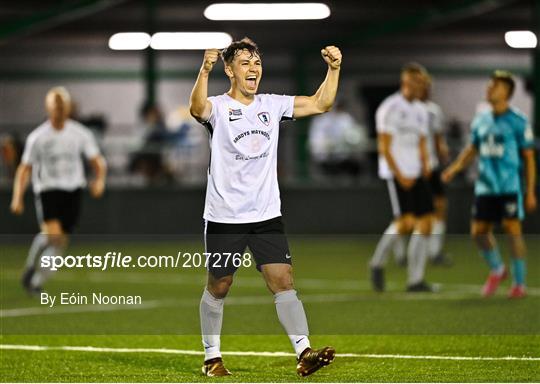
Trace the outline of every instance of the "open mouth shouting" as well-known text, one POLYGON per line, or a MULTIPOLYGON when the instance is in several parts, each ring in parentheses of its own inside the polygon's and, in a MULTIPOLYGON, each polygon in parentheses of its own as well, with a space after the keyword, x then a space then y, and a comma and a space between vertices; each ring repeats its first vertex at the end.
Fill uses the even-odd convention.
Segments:
POLYGON ((256 90, 257 86, 257 75, 248 75, 246 78, 246 88, 250 90, 256 90))

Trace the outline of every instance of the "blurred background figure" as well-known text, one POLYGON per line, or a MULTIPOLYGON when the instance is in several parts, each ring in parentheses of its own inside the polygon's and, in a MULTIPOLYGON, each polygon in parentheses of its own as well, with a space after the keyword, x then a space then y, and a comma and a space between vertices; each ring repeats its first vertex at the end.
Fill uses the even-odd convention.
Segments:
POLYGON ((172 173, 164 161, 163 152, 167 144, 172 138, 166 127, 161 110, 158 105, 151 103, 147 103, 142 106, 140 114, 142 122, 143 141, 141 147, 132 154, 131 160, 129 166, 130 172, 143 176, 146 183, 151 185, 167 183, 171 183, 173 179, 172 173))
POLYGON ((167 150, 166 161, 169 165, 176 181, 181 184, 196 185, 205 182, 209 159, 210 152, 208 143, 209 136, 206 130, 202 129, 189 112, 189 107, 185 105, 180 105, 168 114, 166 122, 167 129, 173 137, 173 146, 167 150))
POLYGON ((4 178, 8 180, 14 180, 16 170, 21 158, 23 146, 21 141, 16 133, 8 133, 0 136, 0 157, 2 161, 2 173, 4 174, 4 178))
POLYGON ((79 123, 70 119, 71 101, 70 93, 63 87, 55 87, 50 89, 45 98, 45 103, 48 119, 34 130, 27 139, 21 162, 17 169, 13 187, 11 210, 14 215, 21 215, 25 210, 24 195, 31 178, 36 204, 36 212, 41 231, 33 239, 27 258, 22 278, 22 285, 31 296, 41 294, 43 285, 55 270, 40 263, 43 256, 62 256, 67 246, 69 237, 78 222, 82 196, 82 190, 87 184, 84 170, 83 157, 90 163, 95 175, 89 186, 91 195, 95 198, 100 198, 105 191, 106 163, 91 132, 79 123))
MULTIPOLYGON (((424 77, 424 82, 422 92, 419 99, 426 107, 428 114, 428 126, 429 130, 427 138, 427 146, 430 165, 432 169, 429 178, 430 189, 433 197, 434 211, 431 234, 428 246, 428 258, 434 265, 450 265, 451 263, 448 256, 443 251, 444 241, 446 230, 447 208, 448 202, 446 195, 445 188, 441 180, 441 168, 448 163, 449 157, 449 152, 444 130, 444 115, 440 106, 431 100, 431 92, 433 81, 430 74, 426 73, 424 77)), ((401 235, 399 239, 395 244, 394 251, 397 263, 402 266, 406 265, 405 239, 401 235)))
POLYGON ((428 249, 428 242, 431 231, 431 221, 434 209, 431 191, 428 179, 431 173, 427 140, 429 135, 429 116, 426 106, 420 100, 425 90, 425 79, 427 72, 423 66, 417 63, 409 63, 401 71, 400 90, 387 97, 379 107, 376 114, 376 122, 379 146, 379 177, 386 182, 390 201, 394 218, 383 234, 375 250, 370 263, 372 285, 375 291, 381 292, 385 290, 385 282, 384 269, 388 256, 398 241, 403 241, 404 236, 411 235, 407 251, 407 292, 432 292, 435 288, 425 282, 424 278, 428 249))
POLYGON ((313 169, 313 177, 317 179, 333 179, 340 178, 346 181, 356 181, 364 169, 365 151, 369 143, 366 128, 358 123, 355 119, 346 109, 346 105, 343 100, 339 100, 331 111, 313 118, 309 130, 308 142, 313 169))
POLYGON ((501 282, 508 278, 508 270, 503 261, 494 234, 494 227, 499 223, 508 236, 512 277, 512 285, 508 293, 509 298, 521 298, 526 296, 526 264, 525 260, 526 248, 522 232, 522 222, 525 217, 525 212, 532 213, 537 209, 536 188, 537 173, 534 149, 534 133, 526 115, 510 104, 515 88, 515 80, 512 74, 506 71, 497 70, 492 75, 486 87, 486 98, 491 108, 477 112, 471 124, 471 136, 470 141, 457 158, 442 174, 443 181, 449 182, 460 172, 466 168, 478 157, 478 176, 474 187, 475 198, 472 209, 471 233, 481 254, 488 265, 490 272, 482 290, 482 295, 487 298, 495 294, 501 282))

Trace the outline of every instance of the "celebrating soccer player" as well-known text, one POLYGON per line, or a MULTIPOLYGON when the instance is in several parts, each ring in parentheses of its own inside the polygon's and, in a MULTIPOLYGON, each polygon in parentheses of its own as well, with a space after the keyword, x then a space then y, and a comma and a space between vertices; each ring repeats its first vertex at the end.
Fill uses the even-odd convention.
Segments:
POLYGON ((427 180, 430 176, 429 156, 427 147, 428 125, 428 113, 424 104, 418 101, 423 91, 424 79, 427 73, 425 68, 415 63, 404 66, 401 75, 401 90, 386 98, 376 112, 376 124, 379 146, 379 176, 387 182, 394 219, 381 238, 370 262, 372 285, 377 292, 385 289, 384 268, 389 253, 402 235, 413 233, 407 249, 408 271, 407 292, 432 292, 432 287, 423 280, 428 250, 428 237, 431 231, 431 216, 433 212, 433 203, 429 184, 427 180))
POLYGON ((37 214, 41 231, 34 239, 30 248, 22 281, 24 288, 32 295, 39 293, 52 270, 40 266, 41 255, 61 256, 67 244, 68 238, 78 220, 81 197, 81 190, 86 184, 82 156, 86 157, 94 170, 95 178, 90 184, 90 194, 97 199, 103 194, 105 186, 106 168, 105 160, 100 154, 99 149, 91 132, 79 123, 68 118, 71 107, 71 97, 64 87, 55 87, 48 92, 45 99, 45 104, 49 119, 38 127, 28 136, 21 163, 18 168, 14 182, 11 210, 14 214, 22 214, 24 210, 24 196, 31 174, 37 214))
POLYGON ((532 128, 528 122, 527 117, 509 104, 515 87, 513 76, 508 72, 499 70, 494 72, 487 86, 487 100, 493 108, 489 111, 478 113, 471 124, 471 142, 458 157, 443 173, 443 181, 450 182, 456 174, 465 168, 478 156, 478 175, 475 185, 475 199, 472 216, 471 233, 490 268, 490 273, 481 293, 486 297, 493 295, 502 281, 506 279, 508 274, 499 252, 493 233, 494 224, 501 223, 505 232, 509 235, 513 283, 508 294, 509 298, 520 298, 526 296, 525 281, 526 268, 525 261, 526 246, 523 239, 521 221, 524 217, 523 200, 523 192, 525 192, 525 208, 527 212, 535 211, 537 204, 535 190, 536 169, 534 155, 534 138, 532 128), (522 191, 522 181, 520 175, 524 159, 526 188, 522 191))
POLYGON ((211 255, 208 261, 208 279, 200 304, 201 329, 205 355, 203 373, 208 376, 225 376, 231 374, 223 365, 220 349, 220 338, 224 300, 232 284, 237 263, 226 262, 225 254, 243 254, 248 245, 269 289, 273 293, 278 317, 289 337, 298 357, 297 374, 306 376, 331 363, 335 353, 334 348, 311 349, 308 334, 308 325, 303 306, 294 289, 290 253, 281 218, 280 200, 277 176, 277 150, 280 121, 324 113, 331 109, 337 92, 342 55, 338 47, 328 46, 320 51, 328 67, 326 78, 313 96, 287 96, 256 93, 262 77, 262 60, 257 45, 247 38, 234 42, 221 52, 215 49, 207 50, 190 98, 190 110, 192 115, 207 128, 210 136, 211 155, 204 212, 206 253, 211 255), (208 97, 208 77, 221 54, 231 86, 228 92, 218 96, 208 97))

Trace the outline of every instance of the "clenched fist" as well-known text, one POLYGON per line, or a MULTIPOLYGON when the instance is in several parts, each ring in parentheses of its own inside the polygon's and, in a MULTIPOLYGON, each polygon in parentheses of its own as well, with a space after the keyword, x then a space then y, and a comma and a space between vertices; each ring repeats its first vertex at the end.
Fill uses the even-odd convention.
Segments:
POLYGON ((333 69, 337 69, 340 68, 342 57, 341 51, 337 47, 333 46, 328 46, 321 50, 321 54, 326 63, 333 69))
POLYGON ((217 49, 207 49, 209 50, 205 50, 202 68, 201 69, 206 72, 210 72, 217 61, 221 52, 217 49))

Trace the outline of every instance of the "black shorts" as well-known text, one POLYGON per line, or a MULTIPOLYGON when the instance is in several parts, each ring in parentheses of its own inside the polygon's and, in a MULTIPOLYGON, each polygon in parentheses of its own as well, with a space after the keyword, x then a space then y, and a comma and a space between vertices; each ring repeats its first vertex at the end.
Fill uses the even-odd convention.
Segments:
POLYGON ((239 266, 234 260, 234 255, 239 256, 244 254, 248 246, 258 269, 265 264, 278 263, 291 264, 292 261, 287 239, 284 232, 284 226, 280 216, 261 222, 238 224, 230 224, 205 221, 205 252, 208 259, 208 270, 214 277, 219 278, 234 274, 239 266))
POLYGON ((429 180, 429 182, 432 194, 437 197, 444 197, 445 195, 445 187, 441 179, 441 169, 437 168, 433 170, 429 180))
POLYGON ((425 178, 418 178, 412 188, 408 190, 403 189, 397 181, 393 179, 388 179, 387 182, 390 199, 393 213, 395 218, 408 214, 412 214, 418 217, 433 213, 434 209, 433 202, 433 198, 429 183, 425 178))
POLYGON ((523 219, 524 215, 522 200, 518 194, 507 194, 503 195, 484 195, 476 196, 472 209, 472 216, 474 220, 498 223, 505 219, 523 219))
POLYGON ((57 190, 50 190, 44 191, 36 195, 36 209, 39 223, 50 220, 55 219, 59 220, 65 233, 71 233, 77 223, 80 214, 82 190, 80 188, 73 191, 57 190))

